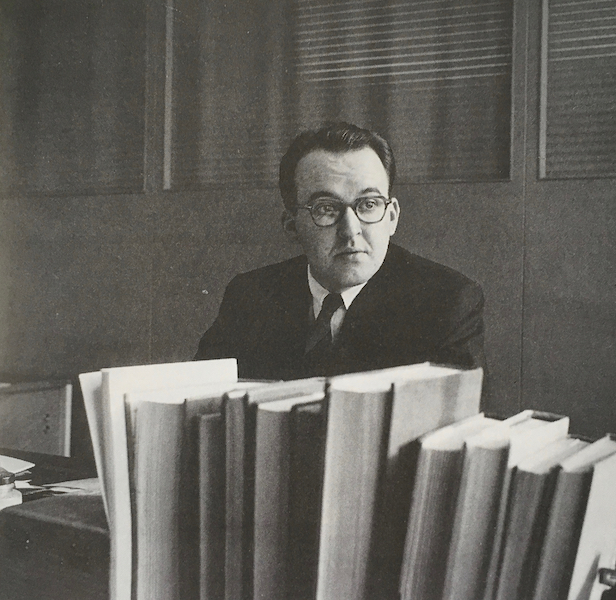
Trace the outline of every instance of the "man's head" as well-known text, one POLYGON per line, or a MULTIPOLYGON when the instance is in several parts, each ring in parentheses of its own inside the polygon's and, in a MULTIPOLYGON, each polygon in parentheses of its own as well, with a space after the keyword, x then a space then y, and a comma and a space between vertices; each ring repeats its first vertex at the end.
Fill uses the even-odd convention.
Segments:
POLYGON ((283 227, 292 239, 299 243, 307 257, 313 275, 318 282, 331 292, 337 292, 368 281, 380 267, 385 257, 390 239, 396 229, 399 216, 398 200, 389 197, 395 174, 395 163, 391 148, 383 138, 367 130, 345 123, 337 123, 319 130, 301 133, 293 142, 281 162, 279 185, 285 208, 283 215, 283 227))

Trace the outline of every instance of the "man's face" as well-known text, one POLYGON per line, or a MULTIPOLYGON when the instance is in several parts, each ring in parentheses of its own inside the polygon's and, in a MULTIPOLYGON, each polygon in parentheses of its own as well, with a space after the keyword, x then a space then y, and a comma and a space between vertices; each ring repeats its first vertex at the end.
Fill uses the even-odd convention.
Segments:
MULTIPOLYGON (((295 215, 285 211, 283 218, 284 228, 295 241, 299 242, 309 262, 312 274, 319 283, 331 292, 337 292, 368 281, 380 267, 385 257, 390 239, 396 229, 399 216, 399 206, 396 199, 392 199, 381 222, 368 224, 361 222, 351 208, 345 209, 338 223, 325 227, 319 227, 314 223, 308 210, 299 209, 295 215)), ((320 198, 327 198, 349 206, 358 199, 379 196, 388 197, 389 182, 387 174, 377 154, 370 147, 339 153, 333 153, 321 149, 310 152, 298 162, 295 177, 298 207, 305 206, 320 198)))

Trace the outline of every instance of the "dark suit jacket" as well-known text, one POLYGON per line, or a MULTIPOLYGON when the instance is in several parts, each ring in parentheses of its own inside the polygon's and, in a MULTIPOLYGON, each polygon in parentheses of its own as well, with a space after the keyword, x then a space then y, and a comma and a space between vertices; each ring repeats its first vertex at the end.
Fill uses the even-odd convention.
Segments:
POLYGON ((288 379, 318 375, 330 375, 428 361, 465 367, 485 366, 483 350, 483 295, 480 286, 454 270, 410 253, 391 243, 382 266, 357 296, 348 310, 337 338, 335 351, 327 364, 316 367, 304 360, 304 348, 310 325, 311 294, 308 287, 306 257, 302 256, 236 276, 227 287, 217 318, 201 339, 195 359, 234 357, 238 359, 239 376, 245 378, 288 379))

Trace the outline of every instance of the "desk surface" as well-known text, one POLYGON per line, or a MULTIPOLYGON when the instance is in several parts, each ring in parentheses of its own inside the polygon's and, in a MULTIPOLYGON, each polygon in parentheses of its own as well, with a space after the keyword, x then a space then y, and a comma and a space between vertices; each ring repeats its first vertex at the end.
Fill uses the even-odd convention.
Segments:
POLYGON ((97 494, 66 494, 32 501, 0 511, 0 569, 1 577, 0 600, 108 600, 109 549, 109 537, 105 513, 101 496, 97 494))

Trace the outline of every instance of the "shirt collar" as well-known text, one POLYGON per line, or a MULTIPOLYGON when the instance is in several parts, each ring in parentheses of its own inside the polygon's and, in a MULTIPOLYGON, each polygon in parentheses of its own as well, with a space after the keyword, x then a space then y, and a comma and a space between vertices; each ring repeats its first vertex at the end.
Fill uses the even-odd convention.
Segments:
MULTIPOLYGON (((324 299, 330 292, 325 288, 312 276, 310 266, 308 264, 308 282, 311 294, 313 298, 313 307, 315 316, 318 316, 324 299)), ((345 310, 348 310, 351 304, 367 282, 348 288, 340 292, 344 304, 345 310)))

